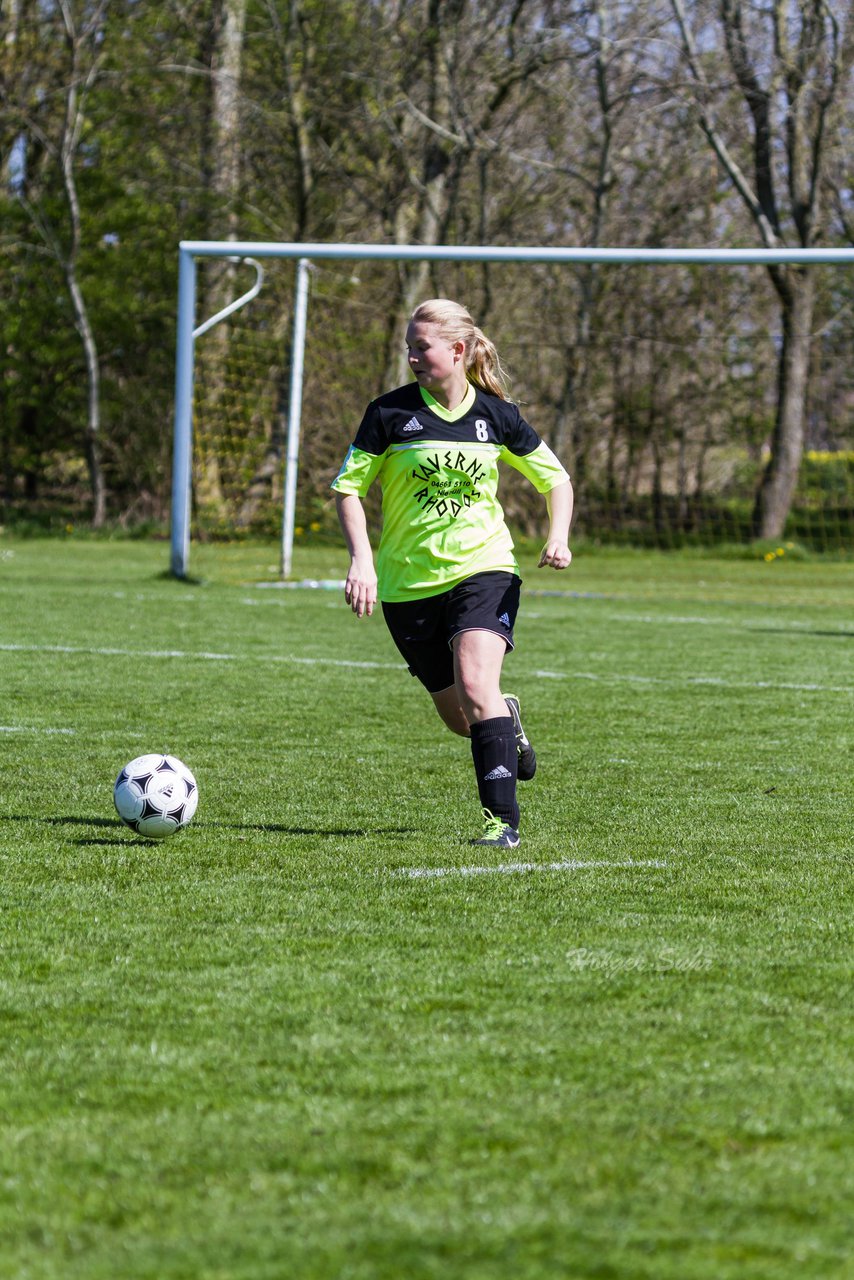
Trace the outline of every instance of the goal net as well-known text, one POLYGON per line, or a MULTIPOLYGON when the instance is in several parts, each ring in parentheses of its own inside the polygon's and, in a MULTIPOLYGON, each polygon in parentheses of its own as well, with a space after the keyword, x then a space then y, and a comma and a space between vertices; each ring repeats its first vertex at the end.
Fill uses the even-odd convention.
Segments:
MULTIPOLYGON (((779 395, 779 362, 785 322, 761 252, 752 260, 652 261, 615 251, 609 260, 488 261, 435 257, 424 264, 421 295, 460 298, 497 345, 522 412, 565 462, 577 490, 573 540, 657 547, 754 543, 757 493, 770 460, 779 395)), ((246 287, 252 273, 244 258, 263 250, 264 278, 256 297, 195 338, 190 349, 191 419, 175 433, 189 432, 192 502, 187 505, 188 540, 283 534, 289 430, 292 501, 285 545, 337 531, 330 486, 368 400, 408 377, 402 357, 401 261, 359 258, 359 246, 336 246, 353 257, 316 257, 321 246, 280 246, 289 256, 276 257, 275 246, 226 246, 196 254, 195 315, 201 321, 246 287), (311 264, 303 346, 295 303, 295 256, 303 250, 311 264), (298 480, 293 428, 299 422, 298 480)), ((837 251, 837 260, 809 263, 814 289, 798 476, 783 531, 756 553, 772 556, 796 549, 839 551, 854 546, 854 252, 837 251)), ((509 470, 501 494, 509 521, 520 534, 538 537, 542 527, 541 500, 509 470)), ((173 568, 187 569, 173 538, 173 568)))

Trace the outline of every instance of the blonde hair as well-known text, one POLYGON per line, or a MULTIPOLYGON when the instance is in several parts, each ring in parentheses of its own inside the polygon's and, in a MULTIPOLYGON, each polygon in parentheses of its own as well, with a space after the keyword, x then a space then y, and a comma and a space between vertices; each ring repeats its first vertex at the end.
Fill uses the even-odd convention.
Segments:
POLYGON ((413 312, 410 319, 412 323, 430 323, 438 327, 444 339, 451 343, 462 340, 465 349, 464 356, 467 380, 483 390, 505 400, 509 398, 507 379, 495 346, 475 324, 472 317, 463 305, 449 299, 438 298, 421 302, 413 312))

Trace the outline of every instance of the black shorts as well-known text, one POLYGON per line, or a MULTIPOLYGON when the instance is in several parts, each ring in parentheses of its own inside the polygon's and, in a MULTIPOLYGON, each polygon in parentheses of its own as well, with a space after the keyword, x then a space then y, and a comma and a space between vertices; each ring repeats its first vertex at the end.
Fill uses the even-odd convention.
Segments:
POLYGON ((412 675, 418 678, 430 693, 436 693, 455 684, 452 643, 455 636, 466 630, 485 630, 501 635, 508 649, 513 649, 513 629, 519 605, 521 580, 517 575, 500 570, 472 575, 444 593, 412 601, 383 603, 383 613, 390 632, 412 675))

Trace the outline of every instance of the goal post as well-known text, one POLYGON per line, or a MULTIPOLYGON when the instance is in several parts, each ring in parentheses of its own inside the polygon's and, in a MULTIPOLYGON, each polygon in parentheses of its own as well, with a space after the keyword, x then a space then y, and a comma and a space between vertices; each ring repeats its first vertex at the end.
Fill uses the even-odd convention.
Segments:
POLYGON ((333 260, 366 261, 586 265, 678 265, 689 266, 854 265, 854 249, 822 248, 807 249, 619 248, 561 248, 525 245, 507 246, 414 245, 349 243, 286 243, 231 241, 181 241, 179 251, 171 528, 171 572, 181 579, 189 574, 193 456, 193 409, 195 370, 195 344, 198 337, 257 297, 263 285, 261 261, 269 259, 293 260, 297 264, 293 301, 285 463, 281 569, 283 578, 291 573, 295 522, 310 270, 313 263, 333 260), (197 262, 201 259, 224 259, 248 263, 256 268, 256 285, 216 313, 197 323, 197 262))

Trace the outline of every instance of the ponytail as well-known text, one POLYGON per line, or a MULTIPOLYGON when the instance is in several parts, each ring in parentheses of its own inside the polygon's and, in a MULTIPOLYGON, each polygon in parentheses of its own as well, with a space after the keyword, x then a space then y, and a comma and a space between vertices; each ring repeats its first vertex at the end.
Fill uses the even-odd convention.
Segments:
POLYGON ((485 391, 502 399, 508 399, 506 377, 495 346, 478 327, 474 326, 471 359, 467 363, 466 372, 468 380, 485 391))
POLYGON ((422 302, 411 315, 411 322, 431 323, 437 325, 448 342, 463 341, 465 350, 464 357, 467 380, 484 391, 505 400, 509 399, 507 379, 494 344, 475 324, 469 312, 460 304, 451 300, 439 298, 422 302))

